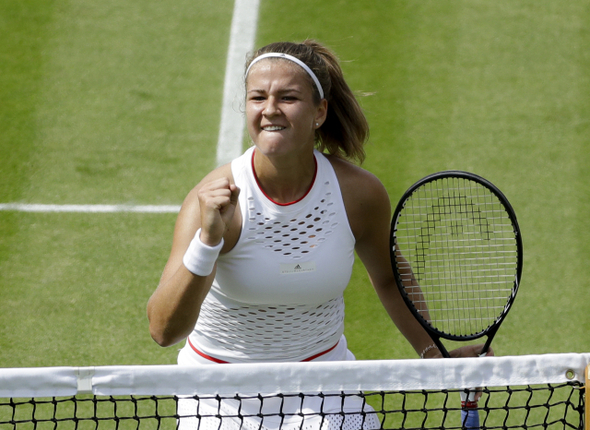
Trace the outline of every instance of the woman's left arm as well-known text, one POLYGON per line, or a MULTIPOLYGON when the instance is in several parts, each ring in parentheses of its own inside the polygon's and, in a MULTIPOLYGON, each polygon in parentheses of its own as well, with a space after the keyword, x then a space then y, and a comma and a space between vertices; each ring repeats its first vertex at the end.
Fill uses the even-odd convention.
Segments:
MULTIPOLYGON (((363 170, 359 169, 354 180, 355 186, 347 188, 347 192, 343 193, 349 219, 356 241, 355 249, 366 269, 372 284, 379 298, 388 314, 399 330, 410 343, 419 355, 426 351, 424 358, 442 357, 437 348, 430 348, 434 343, 426 331, 409 310, 402 297, 397 287, 391 266, 389 247, 391 214, 391 207, 388 194, 380 181, 373 175, 363 170)), ((470 356, 476 356, 481 349, 481 345, 468 345, 450 352, 451 357, 470 356)))
MULTIPOLYGON (((367 183, 362 186, 355 187, 356 191, 353 197, 353 211, 348 211, 351 224, 356 241, 355 249, 357 254, 367 270, 370 280, 378 296, 389 316, 404 336, 419 354, 433 343, 430 337, 408 309, 396 285, 391 266, 389 251, 389 243, 391 208, 388 195, 380 181, 370 175, 364 174, 363 181, 367 183)), ((436 354, 438 350, 430 350, 426 352, 427 356, 436 354)))

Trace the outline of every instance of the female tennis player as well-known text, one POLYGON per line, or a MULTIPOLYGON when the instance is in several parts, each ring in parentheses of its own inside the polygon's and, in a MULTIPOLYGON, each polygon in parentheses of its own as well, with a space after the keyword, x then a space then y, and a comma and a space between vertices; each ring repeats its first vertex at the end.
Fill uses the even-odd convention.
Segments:
MULTIPOLYGON (((358 103, 344 78, 336 56, 314 40, 301 43, 273 43, 258 50, 247 63, 245 79, 246 95, 245 105, 247 128, 253 144, 242 156, 210 173, 188 194, 177 219, 171 253, 158 286, 147 304, 151 335, 159 345, 168 346, 188 339, 177 360, 180 364, 309 361, 355 359, 347 347, 343 333, 344 311, 343 292, 350 281, 355 250, 367 270, 374 288, 393 322, 423 358, 439 355, 427 333, 409 312, 401 297, 392 274, 389 255, 390 203, 386 190, 377 178, 353 162, 362 163, 365 155, 363 146, 368 136, 368 123, 358 103)), ((477 356, 477 346, 466 346, 452 352, 452 356, 477 356)), ((376 424, 366 423, 364 429, 376 424)))

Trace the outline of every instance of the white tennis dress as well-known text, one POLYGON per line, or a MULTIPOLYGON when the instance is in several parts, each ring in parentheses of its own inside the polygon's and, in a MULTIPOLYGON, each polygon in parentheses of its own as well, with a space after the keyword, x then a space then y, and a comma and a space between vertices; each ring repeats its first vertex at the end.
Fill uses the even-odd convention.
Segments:
MULTIPOLYGON (((239 199, 242 218, 242 232, 233 250, 218 257, 215 281, 201 308, 198 321, 178 359, 180 365, 224 363, 247 363, 340 360, 355 359, 348 350, 344 336, 344 310, 343 293, 350 280, 354 258, 355 239, 350 228, 336 175, 328 159, 318 151, 314 153, 317 167, 315 179, 308 193, 299 201, 285 205, 277 204, 265 195, 258 185, 252 162, 255 148, 253 147, 232 162, 231 167, 235 183, 241 189, 239 199)), ((221 428, 225 430, 257 428, 270 429, 326 429, 339 428, 360 430, 359 415, 348 415, 342 428, 342 417, 336 415, 333 427, 328 419, 314 423, 309 419, 303 424, 299 416, 290 424, 286 418, 275 423, 267 417, 261 428, 259 420, 248 427, 247 421, 235 426, 225 419, 221 428)), ((207 420, 180 419, 182 428, 219 429, 219 419, 212 418, 207 420)), ((195 413, 196 401, 181 401, 179 412, 195 413)), ((354 397, 347 399, 346 409, 360 411, 362 399, 354 397)), ((365 417, 365 428, 380 428, 375 415, 369 415, 370 424, 365 417)), ((334 409, 341 410, 341 399, 335 399, 334 409)), ((314 409, 311 399, 305 407, 314 409)), ((225 407, 232 409, 231 402, 225 402, 225 407)), ((251 405, 256 412, 260 405, 251 405)), ((265 408, 273 408, 272 401, 265 408)), ((201 400, 200 407, 206 407, 201 400)))

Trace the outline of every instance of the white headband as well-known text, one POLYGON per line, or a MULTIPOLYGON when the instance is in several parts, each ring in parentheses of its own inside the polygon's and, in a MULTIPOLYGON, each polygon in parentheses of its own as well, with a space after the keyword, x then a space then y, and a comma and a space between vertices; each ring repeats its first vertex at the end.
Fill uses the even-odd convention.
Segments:
POLYGON ((303 62, 297 58, 288 54, 280 53, 267 53, 261 55, 257 57, 251 62, 246 71, 246 76, 247 76, 252 66, 259 61, 266 58, 282 58, 293 62, 297 64, 305 70, 314 82, 318 90, 321 99, 325 98, 324 97, 324 92, 322 87, 317 77, 311 69, 303 62))

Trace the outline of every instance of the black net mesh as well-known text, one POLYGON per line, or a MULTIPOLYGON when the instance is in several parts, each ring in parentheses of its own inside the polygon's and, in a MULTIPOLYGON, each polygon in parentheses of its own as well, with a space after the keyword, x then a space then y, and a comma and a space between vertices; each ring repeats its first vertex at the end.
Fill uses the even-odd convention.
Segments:
MULTIPOLYGON (((0 398, 0 430, 57 429, 196 429, 204 430, 267 429, 343 430, 380 429, 454 429, 469 428, 462 416, 459 390, 419 390, 415 391, 388 391, 357 393, 311 393, 262 395, 210 396, 180 397, 174 396, 101 396, 85 395, 45 398, 0 398)), ((574 381, 570 383, 482 388, 477 410, 479 417, 479 429, 520 429, 539 428, 562 429, 568 428, 579 429, 584 428, 584 386, 574 381)))

